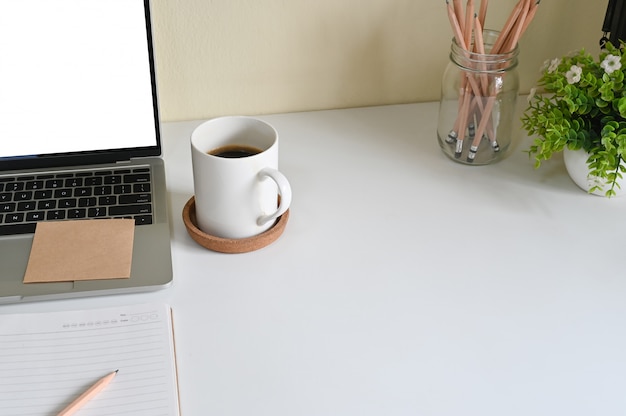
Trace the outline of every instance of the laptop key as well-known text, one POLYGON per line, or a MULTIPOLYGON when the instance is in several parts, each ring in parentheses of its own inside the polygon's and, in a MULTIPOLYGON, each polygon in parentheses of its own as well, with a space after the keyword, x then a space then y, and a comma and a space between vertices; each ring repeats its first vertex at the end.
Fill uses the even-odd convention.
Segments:
POLYGON ((46 217, 47 220, 61 220, 66 218, 66 214, 65 210, 53 210, 47 212, 46 217))
POLYGON ((152 224, 152 216, 150 215, 139 215, 134 217, 136 226, 137 225, 143 225, 152 224))
POLYGON ((133 192, 136 193, 148 193, 151 191, 151 187, 149 183, 137 183, 133 185, 133 192))
POLYGON ((48 210, 55 209, 56 207, 57 201, 53 200, 44 200, 38 202, 38 209, 43 210, 48 210))
POLYGON ((72 209, 68 210, 67 217, 68 218, 72 219, 76 219, 85 218, 86 216, 86 209, 82 208, 78 208, 76 209, 72 209))
POLYGON ((5 191, 10 192, 14 192, 23 190, 25 186, 25 184, 20 182, 13 182, 5 184, 5 191))
POLYGON ((132 192, 132 188, 131 185, 117 185, 113 187, 113 190, 114 194, 118 195, 123 194, 129 194, 132 192))
POLYGON ((16 204, 14 203, 9 203, 11 202, 7 203, 0 204, 0 212, 8 213, 10 212, 14 212, 16 208, 16 204))
POLYGON ((110 195, 108 196, 103 196, 98 198, 98 204, 104 206, 113 205, 117 204, 117 197, 114 195, 110 195))
POLYGON ((33 211, 35 212, 30 212, 26 214, 26 221, 31 222, 35 222, 44 220, 45 216, 43 211, 33 211))
POLYGON ((130 195, 123 195, 119 196, 119 205, 136 204, 143 204, 151 202, 151 194, 132 194, 130 195))
POLYGON ((76 188, 74 192, 74 196, 77 197, 88 197, 92 195, 92 189, 90 188, 86 188, 82 187, 80 188, 76 188))
POLYGON ((77 206, 77 200, 75 199, 61 199, 59 202, 59 208, 73 208, 77 206))
POLYGON ((35 190, 42 189, 44 186, 44 184, 43 180, 38 180, 34 181, 31 181, 26 183, 25 188, 27 190, 35 190))
POLYGON ((36 209, 36 205, 35 201, 27 201, 25 202, 19 202, 17 205, 17 210, 20 211, 31 211, 36 209))
POLYGON ((49 189, 53 189, 62 188, 62 187, 64 183, 62 179, 50 179, 45 182, 45 188, 49 189))
POLYGON ((124 176, 124 183, 137 183, 141 182, 145 183, 150 181, 150 174, 130 174, 124 176))
POLYGON ((152 212, 152 206, 149 204, 142 204, 138 205, 128 205, 114 206, 109 208, 109 215, 114 216, 149 214, 152 212))
POLYGON ((22 192, 18 192, 14 194, 14 201, 24 201, 31 200, 33 195, 33 192, 31 191, 24 191, 22 192))
POLYGON ((8 224, 13 223, 18 223, 23 222, 24 218, 24 214, 22 213, 10 213, 12 214, 8 214, 5 216, 5 220, 4 222, 8 224))
POLYGON ((88 209, 87 214, 89 218, 93 218, 106 217, 107 215, 106 208, 97 207, 88 209))
POLYGON ((98 176, 94 177, 91 177, 85 178, 84 183, 85 186, 98 186, 102 185, 103 181, 102 177, 98 176))
POLYGON ((40 191, 35 191, 34 194, 34 199, 40 200, 41 199, 48 199, 52 198, 53 194, 53 191, 51 190, 42 190, 40 191))
POLYGON ((58 189, 54 191, 54 197, 57 198, 66 198, 71 197, 73 193, 71 189, 58 189))
POLYGON ((120 175, 113 175, 109 176, 105 176, 104 179, 104 184, 107 185, 114 185, 121 184, 122 182, 122 176, 120 175))
POLYGON ((78 187, 83 185, 83 179, 81 178, 75 178, 77 177, 73 178, 67 179, 65 181, 65 187, 78 187))
POLYGON ((80 198, 78 201, 78 206, 81 207, 94 207, 97 205, 97 201, 95 197, 88 197, 86 198, 80 198))
POLYGON ((36 223, 22 223, 20 224, 7 224, 0 227, 0 235, 13 235, 22 234, 35 233, 36 223))
POLYGON ((110 195, 112 192, 112 187, 110 186, 98 186, 94 188, 93 193, 95 195, 110 195))

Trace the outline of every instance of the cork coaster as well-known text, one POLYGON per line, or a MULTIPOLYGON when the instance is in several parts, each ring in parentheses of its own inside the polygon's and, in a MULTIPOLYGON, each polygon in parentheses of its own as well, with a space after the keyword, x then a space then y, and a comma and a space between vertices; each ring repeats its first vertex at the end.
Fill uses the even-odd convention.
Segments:
POLYGON ((253 251, 264 247, 275 241, 283 232, 288 221, 289 215, 289 209, 284 213, 270 229, 258 235, 242 239, 231 239, 218 237, 210 235, 200 230, 197 226, 195 207, 195 198, 192 196, 185 206, 182 213, 183 221, 191 238, 203 247, 217 252, 233 254, 253 251))

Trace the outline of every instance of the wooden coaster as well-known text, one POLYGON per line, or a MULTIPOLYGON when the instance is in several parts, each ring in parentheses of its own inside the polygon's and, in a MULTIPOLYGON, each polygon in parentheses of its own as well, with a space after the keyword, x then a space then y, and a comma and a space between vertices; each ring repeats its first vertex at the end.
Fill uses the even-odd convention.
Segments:
POLYGON ((200 230, 197 226, 195 207, 195 197, 191 197, 184 207, 182 214, 183 220, 188 232, 192 239, 202 246, 213 251, 232 254, 250 252, 264 247, 275 241, 283 232, 288 221, 289 215, 289 209, 282 215, 270 229, 258 235, 242 239, 231 239, 218 237, 210 235, 200 230))

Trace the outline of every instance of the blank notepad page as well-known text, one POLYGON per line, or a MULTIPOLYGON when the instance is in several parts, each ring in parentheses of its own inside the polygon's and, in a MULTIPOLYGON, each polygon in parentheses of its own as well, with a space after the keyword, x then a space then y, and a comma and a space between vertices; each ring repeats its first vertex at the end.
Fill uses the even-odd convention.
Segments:
POLYGON ((170 308, 166 305, 138 305, 106 309, 51 313, 0 315, 0 414, 20 416, 55 415, 99 379, 115 370, 120 370, 111 383, 79 411, 81 416, 97 415, 172 416, 179 415, 174 343, 170 308))

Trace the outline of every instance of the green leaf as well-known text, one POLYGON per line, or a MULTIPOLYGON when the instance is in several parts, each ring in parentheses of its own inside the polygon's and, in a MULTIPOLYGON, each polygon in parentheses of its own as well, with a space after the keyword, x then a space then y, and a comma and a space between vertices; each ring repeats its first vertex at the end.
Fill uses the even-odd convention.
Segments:
POLYGON ((626 118, 626 97, 621 97, 618 101, 617 108, 619 112, 621 117, 626 118))

